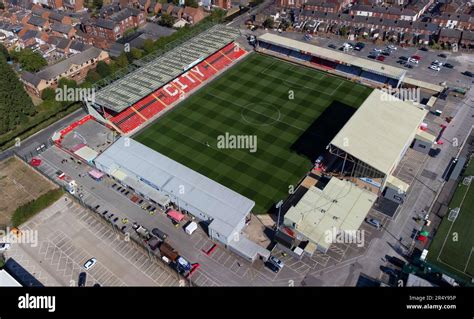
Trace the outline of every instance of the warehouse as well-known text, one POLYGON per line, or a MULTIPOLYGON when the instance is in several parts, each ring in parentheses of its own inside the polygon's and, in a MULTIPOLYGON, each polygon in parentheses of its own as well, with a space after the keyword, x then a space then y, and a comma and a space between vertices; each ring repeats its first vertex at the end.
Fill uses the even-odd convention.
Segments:
POLYGON ((247 219, 254 206, 255 202, 171 159, 129 138, 122 137, 94 160, 97 168, 132 188, 141 195, 151 199, 163 206, 167 206, 169 202, 173 203, 182 211, 187 212, 208 224, 209 236, 235 251, 245 258, 252 261, 259 257, 266 257, 268 251, 253 243, 243 236, 242 231, 246 224, 247 219))

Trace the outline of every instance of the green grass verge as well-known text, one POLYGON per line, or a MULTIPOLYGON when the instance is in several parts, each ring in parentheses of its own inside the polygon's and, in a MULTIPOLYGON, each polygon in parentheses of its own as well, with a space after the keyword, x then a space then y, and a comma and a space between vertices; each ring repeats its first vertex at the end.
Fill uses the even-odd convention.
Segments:
POLYGON ((136 140, 161 153, 255 201, 254 213, 266 213, 278 200, 287 198, 290 187, 296 185, 312 166, 312 159, 304 148, 324 148, 346 121, 348 116, 341 123, 342 111, 348 111, 351 115, 368 96, 372 89, 311 69, 299 66, 266 56, 251 54, 247 58, 183 102, 135 137, 136 140), (236 136, 255 136, 257 140, 257 150, 222 148, 218 145, 219 138, 227 133, 236 136), (320 117, 325 121, 317 122, 320 117))
POLYGON ((472 181, 470 186, 463 185, 462 181, 464 177, 472 175, 474 168, 474 161, 471 160, 449 204, 449 210, 460 207, 460 211, 456 219, 452 222, 448 220, 449 212, 444 218, 429 248, 429 252, 427 258, 428 262, 463 280, 469 284, 474 276, 474 237, 472 233, 474 226, 474 184, 472 181))
POLYGON ((21 206, 16 209, 12 216, 11 222, 13 227, 17 227, 32 217, 39 212, 51 205, 61 197, 64 193, 63 189, 58 188, 58 189, 51 190, 36 199, 29 202, 21 206))

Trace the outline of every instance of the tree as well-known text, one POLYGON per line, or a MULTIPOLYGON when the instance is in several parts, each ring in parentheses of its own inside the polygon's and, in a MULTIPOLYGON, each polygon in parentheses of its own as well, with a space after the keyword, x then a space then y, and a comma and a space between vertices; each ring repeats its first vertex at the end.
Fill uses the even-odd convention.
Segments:
POLYGON ((103 0, 93 0, 93 7, 98 10, 102 8, 103 4, 103 0))
POLYGON ((3 57, 0 57, 0 134, 3 134, 16 128, 19 124, 28 120, 28 116, 35 114, 35 109, 31 99, 25 91, 22 84, 13 70, 3 57))
POLYGON ((273 24, 274 22, 272 18, 268 18, 262 23, 264 24, 262 24, 264 28, 269 28, 269 29, 273 28, 273 24))
POLYGON ((30 49, 25 49, 18 51, 16 50, 12 52, 11 56, 15 62, 20 63, 23 69, 30 72, 36 72, 40 70, 47 65, 47 61, 39 53, 35 52, 30 49))
POLYGON ((175 18, 172 16, 166 13, 164 13, 161 17, 159 23, 160 25, 168 27, 172 27, 173 26, 175 22, 175 18))
POLYGON ((104 78, 108 76, 112 73, 110 67, 107 63, 103 61, 99 61, 96 68, 97 73, 101 76, 100 77, 104 78))
POLYGON ((44 89, 41 94, 41 98, 44 100, 55 100, 56 94, 55 90, 54 89, 49 87, 49 88, 44 89))
POLYGON ((128 62, 129 63, 126 55, 125 52, 122 52, 120 56, 119 56, 115 62, 118 68, 124 68, 128 66, 128 62))
POLYGON ((154 51, 154 43, 152 39, 146 39, 144 42, 143 48, 147 54, 148 54, 154 51))
POLYGON ((195 0, 185 0, 185 6, 193 7, 194 8, 198 8, 199 6, 197 1, 195 0))
POLYGON ((90 83, 94 83, 100 80, 103 77, 95 70, 89 70, 88 74, 87 75, 85 80, 90 83))
POLYGON ((3 56, 7 61, 10 60, 10 55, 8 49, 2 44, 0 44, 0 54, 3 55, 3 56))
POLYGON ((143 54, 143 53, 140 49, 134 48, 132 48, 130 52, 130 56, 131 56, 133 60, 137 60, 142 58, 143 54))
POLYGON ((339 30, 339 34, 343 37, 346 37, 348 33, 348 30, 346 26, 342 26, 339 30))

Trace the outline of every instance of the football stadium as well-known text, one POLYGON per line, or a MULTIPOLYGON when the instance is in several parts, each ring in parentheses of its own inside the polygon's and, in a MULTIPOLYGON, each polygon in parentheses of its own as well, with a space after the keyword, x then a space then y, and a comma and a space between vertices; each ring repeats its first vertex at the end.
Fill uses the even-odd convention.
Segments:
MULTIPOLYGON (((242 38, 237 29, 220 25, 207 30, 162 55, 141 64, 139 68, 98 91, 94 101, 85 101, 88 113, 123 136, 96 157, 93 162, 98 169, 139 194, 165 208, 171 205, 205 222, 210 237, 219 241, 249 260, 269 256, 267 250, 239 235, 249 220, 249 214, 274 212, 280 202, 296 196, 295 190, 311 175, 320 182, 314 192, 320 192, 333 175, 343 179, 339 184, 333 181, 332 203, 337 203, 339 194, 350 192, 352 200, 369 192, 378 196, 383 195, 399 205, 409 185, 394 176, 394 170, 410 145, 423 144, 423 149, 429 150, 434 137, 420 129, 426 111, 396 98, 387 102, 386 93, 376 88, 389 85, 400 86, 404 77, 404 71, 396 68, 379 69, 378 65, 359 63, 360 74, 356 77, 346 77, 320 68, 322 59, 306 56, 321 52, 310 47, 285 49, 282 57, 278 38, 262 35, 261 46, 268 48, 254 51, 241 42, 242 38), (360 195, 354 187, 347 187, 349 182, 365 190, 360 195)), ((307 252, 328 249, 309 233, 299 232, 313 243, 307 252)), ((366 208, 352 224, 356 230, 368 212, 366 208)), ((328 195, 318 193, 318 198, 326 199, 328 195)), ((373 204, 373 197, 365 199, 373 204)), ((343 215, 330 219, 335 221, 343 215)))

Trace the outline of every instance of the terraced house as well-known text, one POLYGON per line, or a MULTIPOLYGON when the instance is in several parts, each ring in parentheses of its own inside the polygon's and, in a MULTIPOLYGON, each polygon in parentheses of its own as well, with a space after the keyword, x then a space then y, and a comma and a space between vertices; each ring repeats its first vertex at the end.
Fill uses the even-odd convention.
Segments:
POLYGON ((79 83, 84 80, 89 70, 95 68, 99 61, 109 62, 109 57, 108 53, 95 47, 92 47, 80 53, 74 55, 54 65, 49 66, 34 74, 26 71, 21 74, 21 79, 27 91, 37 96, 41 96, 41 92, 45 89, 51 87, 55 88, 60 78, 67 78, 72 79, 79 83))

